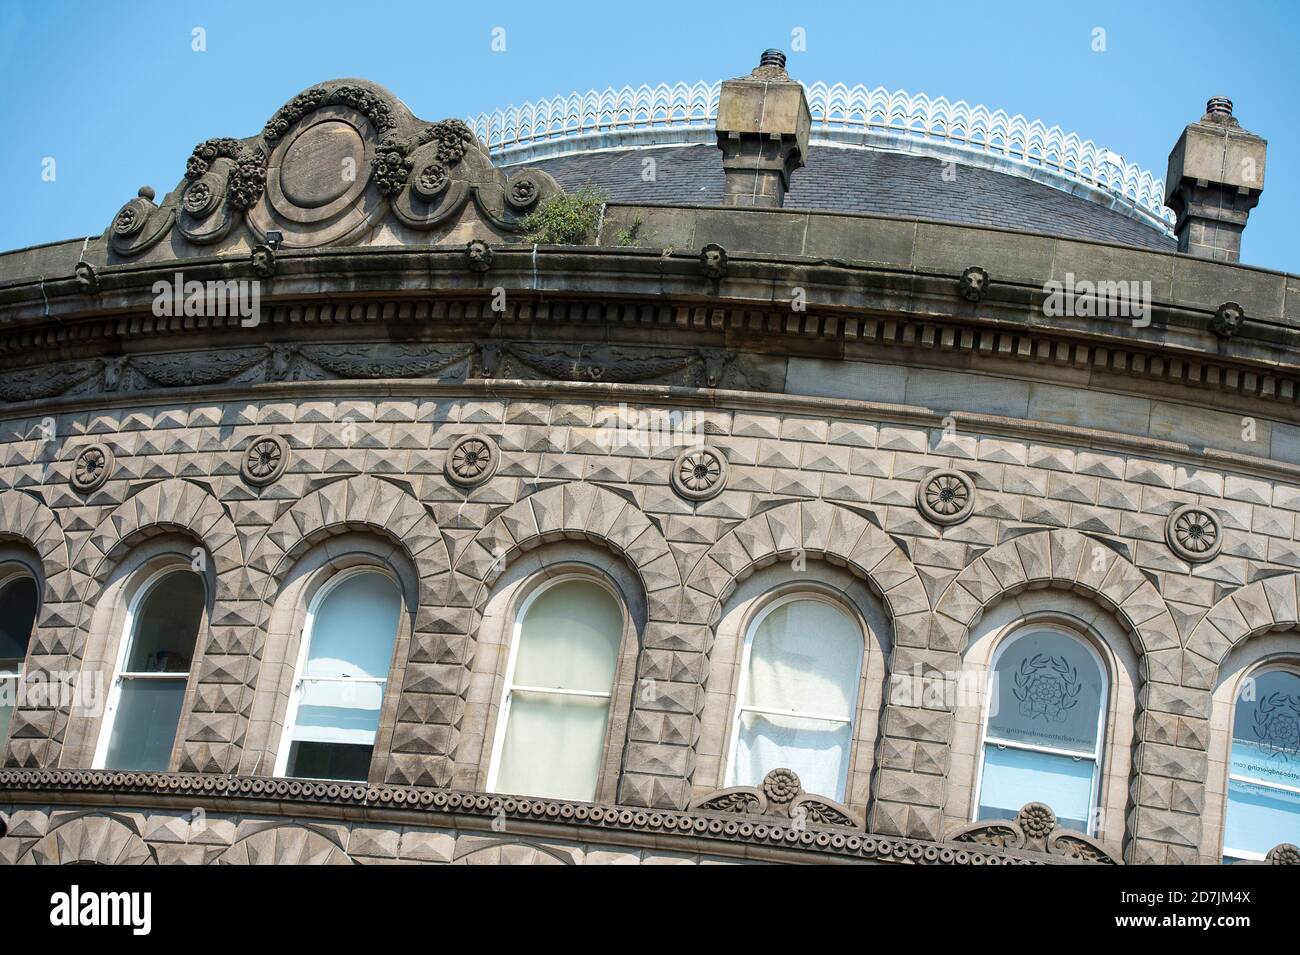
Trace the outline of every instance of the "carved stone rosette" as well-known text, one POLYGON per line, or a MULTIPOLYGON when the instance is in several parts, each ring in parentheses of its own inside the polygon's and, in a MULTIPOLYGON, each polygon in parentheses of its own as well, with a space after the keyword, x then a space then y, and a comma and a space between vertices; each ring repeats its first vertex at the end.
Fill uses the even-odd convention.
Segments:
POLYGON ((495 472, 499 462, 499 452, 492 439, 481 435, 466 435, 455 442, 447 451, 445 470, 447 478, 454 483, 464 488, 474 487, 488 481, 495 472))
POLYGON ((694 501, 707 500, 719 494, 726 486, 728 466, 725 456, 719 451, 711 447, 704 446, 688 449, 680 453, 673 462, 670 479, 674 491, 683 498, 694 501))
POLYGON ((713 812, 775 817, 794 820, 797 826, 808 825, 862 828, 862 823, 847 807, 825 797, 806 793, 797 774, 788 769, 780 768, 768 772, 759 787, 740 786, 721 789, 692 801, 689 808, 713 812))
POLYGON ((1119 863, 1099 842, 1083 833, 1060 827, 1052 809, 1044 803, 1032 802, 1022 807, 1014 820, 986 820, 976 822, 962 828, 948 838, 949 843, 969 843, 997 848, 1037 852, 1066 857, 1079 861, 1113 865, 1119 863))
POLYGON ((115 458, 111 449, 105 444, 97 443, 83 447, 74 459, 70 482, 74 489, 84 494, 95 491, 106 482, 114 466, 115 458))
POLYGON ((284 439, 276 435, 263 435, 253 440, 244 454, 241 464, 241 473, 248 484, 258 487, 269 485, 280 478, 288 464, 290 453, 288 444, 284 439))
POLYGON ((1166 524, 1166 541, 1175 554, 1184 560, 1194 563, 1206 562, 1217 556, 1222 546, 1222 526, 1216 514, 1207 508, 1190 504, 1179 507, 1170 514, 1166 524))
POLYGON ((940 525, 953 525, 968 519, 973 512, 975 501, 975 487, 969 476, 957 470, 947 469, 931 472, 919 483, 917 493, 917 506, 924 517, 931 522, 940 525))

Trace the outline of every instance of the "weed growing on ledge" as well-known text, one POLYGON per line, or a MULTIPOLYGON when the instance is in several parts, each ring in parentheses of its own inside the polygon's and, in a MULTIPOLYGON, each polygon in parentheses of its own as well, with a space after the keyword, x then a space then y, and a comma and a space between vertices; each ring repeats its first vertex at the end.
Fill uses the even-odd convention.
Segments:
POLYGON ((522 220, 521 225, 528 241, 541 244, 577 245, 589 243, 595 239, 602 207, 609 200, 606 193, 589 184, 572 193, 557 193, 544 200, 541 206, 522 220))

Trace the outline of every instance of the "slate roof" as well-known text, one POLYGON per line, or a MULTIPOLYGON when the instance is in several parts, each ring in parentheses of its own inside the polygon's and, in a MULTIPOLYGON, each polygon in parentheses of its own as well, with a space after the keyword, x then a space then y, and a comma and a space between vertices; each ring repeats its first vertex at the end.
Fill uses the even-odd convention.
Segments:
MULTIPOLYGON (((794 173, 786 208, 939 220, 966 224, 1001 227, 1061 237, 1097 240, 1161 251, 1176 251, 1176 241, 1120 212, 1032 180, 959 164, 955 181, 943 182, 941 160, 901 153, 813 145, 806 166, 794 173)), ((613 201, 721 205, 723 190, 721 155, 713 145, 703 144, 568 154, 527 163, 550 172, 567 191, 591 182, 605 190, 613 201), (656 159, 655 181, 646 181, 641 177, 646 156, 656 159)))

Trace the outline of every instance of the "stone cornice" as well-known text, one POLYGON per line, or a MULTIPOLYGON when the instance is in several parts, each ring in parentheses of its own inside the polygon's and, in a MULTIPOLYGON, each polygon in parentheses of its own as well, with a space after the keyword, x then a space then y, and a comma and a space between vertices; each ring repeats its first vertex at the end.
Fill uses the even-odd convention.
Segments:
POLYGON ((7 770, 0 770, 0 799, 25 804, 193 809, 198 802, 206 812, 270 813, 293 817, 310 816, 489 830, 504 823, 507 831, 618 845, 644 844, 776 861, 869 861, 918 864, 994 865, 1005 864, 1085 864, 1080 860, 1045 853, 1008 850, 967 843, 941 843, 872 834, 847 827, 826 825, 810 820, 803 825, 783 824, 776 820, 697 810, 671 811, 401 786, 318 782, 234 775, 61 770, 7 770))

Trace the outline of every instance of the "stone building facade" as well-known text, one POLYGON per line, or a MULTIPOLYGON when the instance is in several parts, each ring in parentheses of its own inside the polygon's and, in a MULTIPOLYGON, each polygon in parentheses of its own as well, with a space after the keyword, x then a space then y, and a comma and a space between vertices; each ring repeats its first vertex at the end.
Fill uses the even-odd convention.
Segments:
MULTIPOLYGON (((38 598, 0 768, 1 858, 9 862, 680 862, 859 860, 922 863, 1216 863, 1223 855, 1241 681, 1300 664, 1299 278, 1239 265, 1240 233, 1263 185, 1264 148, 1217 99, 1174 149, 1167 192, 1137 175, 996 148, 970 128, 908 140, 886 123, 839 124, 768 54, 753 75, 721 85, 708 123, 601 120, 557 136, 416 119, 387 91, 358 79, 321 84, 292 99, 253 137, 200 143, 170 194, 141 189, 100 236, 0 255, 0 584, 30 578, 38 598), (513 793, 496 785, 524 610, 549 581, 593 580, 617 605, 606 719, 593 759, 594 798, 513 793), (1028 789, 1020 812, 983 815, 992 670, 1009 639, 1032 628, 1073 633, 1100 673, 1095 744, 1085 820, 1028 789), (751 701, 753 627, 774 602, 803 596, 835 607, 863 639, 838 757, 840 791, 812 791, 784 762, 737 782, 738 712, 751 701), (392 581, 399 607, 390 669, 373 681, 378 717, 364 779, 313 779, 287 773, 310 633, 329 588, 367 567, 392 581), (197 641, 185 669, 150 671, 180 681, 166 765, 114 768, 109 723, 154 580, 179 568, 203 581, 197 641), (528 214, 591 181, 608 193, 590 236, 575 245, 527 242, 528 214)), ((1279 765, 1292 758, 1282 710, 1273 724, 1279 765)), ((1282 830, 1267 861, 1297 861, 1282 830)))

